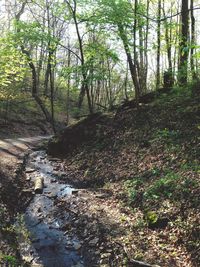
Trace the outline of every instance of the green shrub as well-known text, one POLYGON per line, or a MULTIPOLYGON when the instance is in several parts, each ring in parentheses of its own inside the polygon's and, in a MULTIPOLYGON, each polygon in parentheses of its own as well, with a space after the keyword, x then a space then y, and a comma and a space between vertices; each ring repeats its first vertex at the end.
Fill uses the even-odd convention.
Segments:
POLYGON ((14 256, 8 255, 0 255, 0 259, 2 259, 3 263, 7 264, 4 266, 13 266, 13 267, 18 265, 17 260, 14 256))
POLYGON ((128 192, 129 198, 131 202, 135 200, 138 194, 138 189, 142 184, 143 183, 141 178, 139 177, 135 177, 137 178, 130 179, 125 182, 125 187, 128 192))
POLYGON ((144 197, 147 199, 152 199, 150 198, 157 199, 163 196, 169 198, 171 197, 177 186, 177 181, 180 177, 178 174, 171 172, 167 174, 164 177, 157 180, 148 188, 144 194, 144 197))
POLYGON ((145 215, 145 219, 148 225, 149 224, 153 224, 157 222, 159 217, 158 216, 155 211, 148 211, 145 215))
POLYGON ((180 132, 179 131, 171 130, 167 129, 169 128, 165 128, 161 130, 159 130, 157 131, 156 136, 159 139, 172 139, 172 140, 176 139, 180 136, 180 132))

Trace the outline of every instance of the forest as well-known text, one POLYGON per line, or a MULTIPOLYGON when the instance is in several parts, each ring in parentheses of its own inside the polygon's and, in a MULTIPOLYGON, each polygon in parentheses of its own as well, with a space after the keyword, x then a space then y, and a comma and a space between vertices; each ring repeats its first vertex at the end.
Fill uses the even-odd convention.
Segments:
POLYGON ((163 87, 167 88, 192 82, 198 78, 199 52, 198 37, 199 25, 198 16, 199 8, 198 1, 150 1, 82 1, 5 1, 1 1, 1 37, 0 42, 1 48, 0 52, 1 76, 0 80, 1 90, 1 116, 7 119, 14 109, 24 102, 34 99, 47 121, 51 123, 53 129, 56 130, 55 122, 58 116, 61 111, 65 114, 67 124, 70 117, 91 113, 110 110, 120 103, 134 98, 139 103, 140 96, 163 87))
POLYGON ((200 263, 200 228, 199 224, 200 192, 200 37, 200 4, 198 0, 0 0, 0 187, 0 266, 88 267, 159 266, 198 267, 200 263))

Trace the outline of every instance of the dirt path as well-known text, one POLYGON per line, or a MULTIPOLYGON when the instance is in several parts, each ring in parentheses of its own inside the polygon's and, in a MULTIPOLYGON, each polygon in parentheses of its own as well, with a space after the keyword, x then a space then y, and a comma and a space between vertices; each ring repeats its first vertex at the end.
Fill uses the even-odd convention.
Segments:
POLYGON ((13 165, 18 162, 18 160, 22 159, 23 156, 26 151, 31 148, 38 144, 40 142, 48 139, 51 136, 38 136, 34 137, 23 138, 9 139, 0 139, 0 164, 1 166, 6 165, 13 165))
POLYGON ((38 136, 34 137, 19 138, 13 139, 0 139, 0 156, 2 160, 5 157, 19 158, 20 154, 21 153, 25 152, 28 149, 33 147, 41 141, 46 140, 51 136, 38 136))

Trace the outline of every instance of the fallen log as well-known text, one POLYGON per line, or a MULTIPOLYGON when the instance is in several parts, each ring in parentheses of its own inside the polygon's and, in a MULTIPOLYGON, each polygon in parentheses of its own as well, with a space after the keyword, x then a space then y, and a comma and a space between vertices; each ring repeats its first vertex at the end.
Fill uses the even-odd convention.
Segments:
POLYGON ((37 177, 35 181, 35 185, 34 190, 36 194, 42 194, 44 185, 44 181, 43 177, 37 177))

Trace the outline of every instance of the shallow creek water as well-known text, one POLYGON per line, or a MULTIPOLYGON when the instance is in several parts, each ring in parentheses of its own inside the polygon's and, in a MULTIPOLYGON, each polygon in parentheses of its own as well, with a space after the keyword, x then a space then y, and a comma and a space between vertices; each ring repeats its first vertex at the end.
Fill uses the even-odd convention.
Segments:
POLYGON ((84 261, 80 254, 80 243, 76 236, 70 236, 67 232, 62 230, 68 219, 69 214, 66 213, 64 217, 56 216, 59 212, 58 208, 53 201, 56 201, 62 200, 70 195, 74 189, 69 185, 59 183, 59 175, 56 176, 53 165, 53 161, 49 160, 45 152, 43 151, 36 151, 30 154, 26 168, 27 174, 27 178, 34 182, 37 177, 43 177, 44 181, 44 189, 42 194, 35 194, 33 199, 27 208, 24 215, 23 224, 24 231, 28 233, 28 238, 25 238, 26 234, 20 235, 20 251, 22 256, 26 261, 30 262, 32 266, 59 267, 80 267, 85 266, 84 261))

